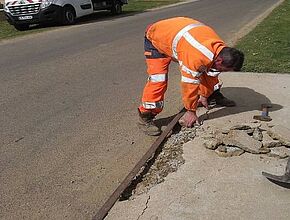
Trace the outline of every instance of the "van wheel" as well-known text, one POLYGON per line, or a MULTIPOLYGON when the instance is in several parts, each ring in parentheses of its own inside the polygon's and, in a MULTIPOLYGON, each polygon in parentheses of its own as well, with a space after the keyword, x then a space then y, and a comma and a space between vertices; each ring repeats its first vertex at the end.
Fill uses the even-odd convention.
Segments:
POLYGON ((122 12, 122 3, 120 1, 116 0, 116 2, 115 0, 111 9, 111 13, 115 15, 121 14, 122 12))
POLYGON ((72 25, 76 23, 76 16, 75 12, 73 8, 68 6, 65 6, 63 10, 62 20, 62 24, 67 25, 72 25))
POLYGON ((14 24, 15 29, 17 29, 19 31, 24 31, 29 29, 29 24, 14 24))

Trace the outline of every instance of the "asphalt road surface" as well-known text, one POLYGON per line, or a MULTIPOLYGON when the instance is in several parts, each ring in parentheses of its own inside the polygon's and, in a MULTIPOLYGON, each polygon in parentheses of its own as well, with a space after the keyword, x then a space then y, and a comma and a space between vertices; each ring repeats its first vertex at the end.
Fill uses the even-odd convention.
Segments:
MULTIPOLYGON (((1 42, 0 47, 0 104, 1 108, 0 127, 1 136, 0 143, 0 219, 90 219, 155 140, 140 133, 136 127, 137 116, 136 109, 140 101, 141 92, 146 80, 146 69, 143 54, 143 35, 146 25, 160 19, 176 16, 190 16, 209 24, 226 40, 231 39, 242 27, 279 1, 277 0, 201 0, 180 6, 120 17, 110 17, 97 21, 1 42)), ((177 113, 181 106, 178 82, 179 78, 177 66, 173 64, 170 75, 170 85, 164 112, 159 118, 164 118, 177 113)))

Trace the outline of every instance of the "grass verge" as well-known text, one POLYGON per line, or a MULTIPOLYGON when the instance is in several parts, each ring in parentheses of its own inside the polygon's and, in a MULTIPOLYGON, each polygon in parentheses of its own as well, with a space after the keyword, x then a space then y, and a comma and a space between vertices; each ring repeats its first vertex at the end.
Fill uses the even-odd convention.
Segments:
POLYGON ((125 5, 123 8, 124 11, 127 12, 141 12, 145 10, 157 7, 159 7, 163 6, 180 2, 185 1, 183 0, 129 0, 129 4, 125 5))
MULTIPOLYGON (((125 13, 129 13, 134 12, 134 13, 143 11, 149 9, 162 6, 171 4, 179 2, 181 2, 184 0, 129 0, 129 4, 125 5, 124 4, 123 10, 125 13)), ((18 31, 4 19, 4 15, 3 14, 1 15, 0 13, 0 40, 3 39, 11 38, 28 34, 40 32, 51 29, 51 27, 49 28, 36 28, 26 31, 18 31)))
POLYGON ((285 0, 280 6, 273 10, 273 12, 251 32, 239 41, 235 46, 245 53, 245 63, 242 71, 253 72, 285 73, 290 73, 290 12, 290 0, 285 0))
POLYGON ((3 39, 11 38, 19 36, 26 35, 31 33, 35 33, 40 32, 46 30, 42 28, 38 29, 33 29, 26 31, 18 31, 14 28, 15 27, 11 25, 6 21, 0 21, 0 40, 3 39))

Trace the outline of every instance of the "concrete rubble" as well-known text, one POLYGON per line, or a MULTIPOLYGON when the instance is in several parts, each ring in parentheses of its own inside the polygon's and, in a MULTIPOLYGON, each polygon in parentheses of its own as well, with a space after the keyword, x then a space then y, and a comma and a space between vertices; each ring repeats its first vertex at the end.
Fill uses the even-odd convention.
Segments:
POLYGON ((263 132, 263 135, 262 144, 264 148, 270 148, 279 147, 281 146, 281 142, 277 140, 272 139, 267 132, 263 132))
POLYGON ((290 130, 285 127, 281 125, 278 125, 273 127, 267 131, 270 136, 271 137, 275 140, 277 140, 281 142, 281 144, 286 146, 290 147, 290 130))
POLYGON ((251 153, 256 153, 256 154, 260 153, 260 150, 263 144, 249 136, 246 132, 239 130, 232 130, 223 140, 223 142, 225 145, 238 147, 239 148, 251 153))
POLYGON ((280 159, 288 158, 290 155, 290 149, 285 147, 286 146, 279 146, 281 147, 276 147, 271 149, 271 150, 268 154, 268 156, 272 157, 276 157, 280 159))
POLYGON ((213 150, 219 157, 230 157, 239 156, 245 153, 260 154, 280 159, 284 159, 290 157, 290 148, 284 143, 288 144, 287 134, 288 130, 283 126, 271 124, 269 127, 267 123, 259 123, 257 120, 252 123, 245 123, 235 124, 227 128, 220 129, 209 126, 205 127, 182 128, 179 132, 170 136, 162 147, 161 151, 156 154, 143 170, 147 171, 143 174, 141 173, 133 182, 133 184, 123 194, 123 198, 120 200, 129 199, 133 199, 137 196, 147 192, 154 186, 164 181, 166 176, 170 173, 177 171, 180 166, 185 162, 182 156, 183 152, 182 146, 196 137, 201 137, 203 141, 203 145, 206 149, 213 150))
POLYGON ((224 157, 239 156, 245 152, 244 150, 237 147, 231 146, 220 145, 215 151, 219 156, 224 157))
MULTIPOLYGON (((266 154, 270 157, 278 157, 276 158, 284 159, 290 156, 290 138, 290 130, 280 125, 274 125, 269 126, 265 123, 262 124, 257 122, 250 124, 237 124, 233 126, 228 129, 223 129, 221 132, 217 129, 213 131, 209 131, 210 136, 203 136, 204 142, 203 144, 206 149, 215 150, 218 156, 224 157, 239 156, 245 152, 256 154, 266 154)), ((203 130, 200 132, 204 132, 204 128, 203 130)))

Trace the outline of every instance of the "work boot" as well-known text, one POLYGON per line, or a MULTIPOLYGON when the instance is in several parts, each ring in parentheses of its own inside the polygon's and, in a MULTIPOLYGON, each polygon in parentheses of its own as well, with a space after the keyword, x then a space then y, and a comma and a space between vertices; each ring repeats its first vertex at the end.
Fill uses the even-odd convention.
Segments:
POLYGON ((139 109, 138 108, 139 115, 139 119, 138 126, 146 135, 153 136, 157 136, 161 134, 161 130, 157 127, 153 120, 155 118, 155 114, 154 114, 151 112, 147 112, 141 113, 139 109))
POLYGON ((234 101, 227 98, 223 96, 223 94, 219 91, 221 90, 217 90, 213 92, 213 94, 208 97, 208 102, 209 104, 214 101, 215 101, 216 105, 228 107, 232 107, 236 106, 236 103, 234 101))

